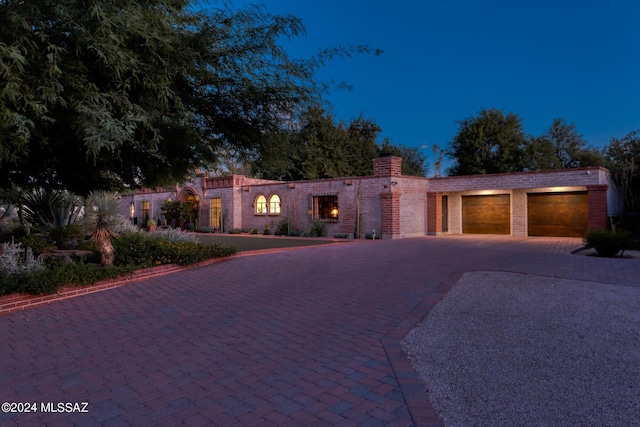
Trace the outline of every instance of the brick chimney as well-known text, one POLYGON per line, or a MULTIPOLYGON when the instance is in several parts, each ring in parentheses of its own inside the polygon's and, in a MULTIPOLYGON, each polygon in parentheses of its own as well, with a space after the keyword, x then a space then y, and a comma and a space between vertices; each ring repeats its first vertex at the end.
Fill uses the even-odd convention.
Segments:
POLYGON ((373 163, 374 177, 384 177, 401 176, 401 170, 402 158, 393 156, 386 156, 384 157, 374 158, 373 163))

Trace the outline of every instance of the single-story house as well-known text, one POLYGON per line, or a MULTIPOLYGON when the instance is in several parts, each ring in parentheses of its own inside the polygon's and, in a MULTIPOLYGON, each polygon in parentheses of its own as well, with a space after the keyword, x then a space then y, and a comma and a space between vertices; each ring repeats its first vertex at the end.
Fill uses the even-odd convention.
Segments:
POLYGON ((619 197, 608 170, 600 167, 434 178, 401 175, 402 158, 390 156, 373 159, 374 175, 369 176, 286 182, 251 178, 241 175, 213 177, 201 176, 187 184, 173 188, 146 189, 123 197, 122 213, 137 224, 144 225, 148 218, 158 219, 160 224, 166 223, 160 208, 165 200, 192 201, 197 208, 196 226, 222 231, 273 228, 284 218, 288 219, 291 229, 304 230, 313 219, 326 221, 329 237, 339 233, 353 235, 359 225, 361 237, 374 231, 383 238, 399 238, 429 235, 469 233, 478 234, 502 234, 516 236, 563 236, 580 237, 589 229, 607 228, 609 216, 619 213, 619 197))

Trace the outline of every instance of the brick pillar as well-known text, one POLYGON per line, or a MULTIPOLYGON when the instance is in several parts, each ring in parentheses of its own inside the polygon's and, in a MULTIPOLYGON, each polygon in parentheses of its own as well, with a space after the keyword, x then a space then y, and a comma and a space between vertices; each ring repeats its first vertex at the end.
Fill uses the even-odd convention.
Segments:
POLYGON ((442 193, 432 192, 427 192, 427 234, 432 235, 436 235, 442 232, 442 193))
POLYGON ((399 157, 389 156, 372 159, 373 163, 374 175, 376 177, 382 177, 401 176, 401 172, 402 158, 399 157))
POLYGON ((601 229, 607 229, 608 225, 607 191, 608 187, 607 185, 587 185, 588 207, 588 230, 601 229))
POLYGON ((392 238, 399 237, 400 233, 400 199, 401 193, 381 193, 382 230, 381 231, 383 238, 386 237, 392 238))

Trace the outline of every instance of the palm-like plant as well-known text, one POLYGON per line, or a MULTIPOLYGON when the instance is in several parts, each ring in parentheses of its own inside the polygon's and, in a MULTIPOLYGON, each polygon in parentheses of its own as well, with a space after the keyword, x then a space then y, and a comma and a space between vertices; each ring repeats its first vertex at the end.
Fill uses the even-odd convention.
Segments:
POLYGON ((101 256, 101 264, 104 266, 109 266, 113 264, 114 254, 114 250, 110 239, 118 236, 113 227, 115 223, 114 219, 118 215, 119 203, 114 194, 103 190, 95 190, 88 195, 85 205, 87 221, 92 231, 91 238, 95 243, 98 250, 101 256))

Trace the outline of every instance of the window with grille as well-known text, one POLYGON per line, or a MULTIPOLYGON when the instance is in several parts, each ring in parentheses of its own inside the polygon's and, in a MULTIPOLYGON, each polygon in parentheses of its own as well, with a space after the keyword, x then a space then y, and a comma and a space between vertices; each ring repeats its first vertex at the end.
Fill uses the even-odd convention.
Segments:
POLYGON ((312 218, 330 222, 336 222, 339 220, 338 195, 318 195, 313 197, 312 218))
POLYGON ((217 230, 221 230, 221 198, 211 198, 210 201, 210 227, 211 227, 217 230))
POLYGON ((265 215, 267 212, 267 201, 265 196, 264 195, 260 195, 256 198, 255 207, 255 213, 261 215, 265 215))
POLYGON ((269 199, 268 213, 271 215, 276 215, 280 214, 280 209, 281 205, 280 198, 278 195, 272 195, 269 199))

